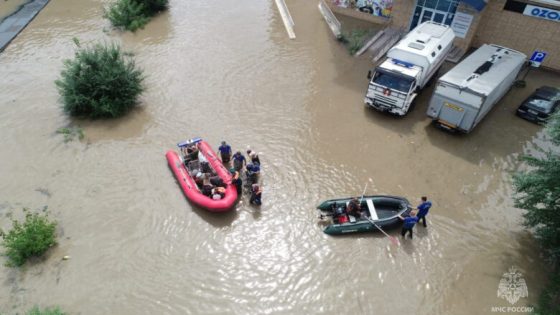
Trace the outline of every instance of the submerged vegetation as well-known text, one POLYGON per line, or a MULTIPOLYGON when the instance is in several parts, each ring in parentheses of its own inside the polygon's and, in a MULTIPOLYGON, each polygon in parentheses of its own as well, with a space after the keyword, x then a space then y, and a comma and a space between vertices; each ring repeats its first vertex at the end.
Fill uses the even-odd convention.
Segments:
POLYGON ((77 137, 79 140, 83 140, 85 136, 83 129, 79 127, 62 127, 64 128, 59 128, 55 133, 64 135, 64 143, 69 142, 73 140, 77 137))
POLYGON ((12 218, 12 229, 5 233, 0 231, 3 241, 3 245, 6 249, 5 255, 8 257, 8 266, 22 266, 29 258, 42 256, 48 249, 56 244, 56 234, 55 236, 56 223, 48 218, 47 208, 45 207, 42 214, 36 212, 32 213, 29 209, 23 209, 26 219, 22 222, 12 218))
POLYGON ((61 73, 61 78, 55 81, 62 99, 65 112, 73 116, 93 118, 112 118, 121 116, 137 105, 139 96, 143 91, 142 83, 144 78, 142 71, 137 68, 131 54, 122 52, 120 46, 113 44, 97 44, 91 47, 81 48, 80 44, 77 39, 73 39, 78 47, 73 60, 64 60, 64 68, 61 73))
POLYGON ((67 313, 65 313, 58 307, 49 308, 41 309, 38 307, 36 306, 34 307, 25 314, 28 315, 64 315, 67 313))
MULTIPOLYGON (((560 152, 551 150, 539 150, 543 157, 524 156, 523 159, 530 167, 529 171, 517 174, 514 178, 514 186, 517 193, 515 203, 517 207, 527 210, 524 216, 524 225, 533 230, 535 236, 545 250, 552 269, 552 275, 548 280, 548 285, 541 294, 536 314, 545 315, 560 314, 560 222, 560 188, 560 152)), ((560 113, 556 113, 548 123, 546 129, 554 145, 560 145, 560 113)))
POLYGON ((366 30, 361 29, 357 29, 343 34, 337 39, 341 42, 346 46, 350 54, 353 55, 360 50, 360 49, 364 44, 366 39, 369 34, 370 33, 366 30))
POLYGON ((105 17, 109 19, 114 27, 134 32, 139 28, 143 28, 154 15, 168 8, 168 0, 118 0, 112 4, 105 13, 105 17))

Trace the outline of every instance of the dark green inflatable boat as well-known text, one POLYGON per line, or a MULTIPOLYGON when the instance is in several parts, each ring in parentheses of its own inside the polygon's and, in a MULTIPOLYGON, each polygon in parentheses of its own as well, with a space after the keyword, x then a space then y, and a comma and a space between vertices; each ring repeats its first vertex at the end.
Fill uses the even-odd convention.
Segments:
POLYGON ((346 208, 348 204, 353 198, 345 198, 326 200, 317 207, 320 213, 320 219, 330 218, 332 223, 324 229, 325 234, 336 235, 359 232, 373 231, 377 230, 372 221, 381 228, 399 223, 400 222, 399 215, 403 216, 407 216, 412 209, 411 205, 406 198, 395 196, 373 195, 371 196, 357 197, 358 201, 361 201, 362 218, 357 218, 346 213, 346 208))

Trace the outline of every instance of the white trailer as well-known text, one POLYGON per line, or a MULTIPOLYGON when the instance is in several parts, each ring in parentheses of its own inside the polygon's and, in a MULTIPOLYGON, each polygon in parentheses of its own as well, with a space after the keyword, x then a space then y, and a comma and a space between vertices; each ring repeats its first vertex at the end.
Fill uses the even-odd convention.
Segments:
POLYGON ((430 102, 427 114, 439 126, 449 130, 454 130, 468 133, 479 123, 498 101, 504 96, 511 87, 521 69, 526 61, 526 55, 511 49, 495 45, 485 44, 440 78, 438 81, 430 102))
POLYGON ((418 93, 436 73, 443 63, 452 47, 455 36, 452 29, 448 26, 432 22, 424 22, 411 31, 407 35, 388 51, 387 58, 367 76, 370 80, 364 103, 380 111, 386 111, 401 116, 407 113, 418 93))

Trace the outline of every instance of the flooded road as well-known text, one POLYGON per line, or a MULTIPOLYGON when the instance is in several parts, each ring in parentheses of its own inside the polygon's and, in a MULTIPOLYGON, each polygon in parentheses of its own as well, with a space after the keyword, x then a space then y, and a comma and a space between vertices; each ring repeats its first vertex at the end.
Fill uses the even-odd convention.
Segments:
POLYGON ((47 260, 18 270, 0 266, 0 312, 10 314, 36 306, 58 305, 70 314, 334 314, 488 314, 493 306, 509 306, 508 302, 495 296, 502 274, 515 265, 523 274, 530 294, 515 305, 534 304, 546 275, 536 243, 521 226, 521 211, 512 207, 510 174, 519 168, 518 156, 542 142, 541 128, 514 116, 515 106, 541 82, 558 85, 558 79, 547 73, 531 72, 527 89, 513 89, 470 135, 451 136, 432 127, 425 115, 430 91, 424 92, 416 109, 404 118, 396 118, 366 109, 363 104, 369 60, 352 58, 332 37, 313 1, 287 1, 296 25, 297 40, 288 40, 273 1, 203 2, 171 1, 171 8, 135 34, 113 32, 102 16, 102 7, 110 1, 53 0, 0 56, 0 175, 0 223, 5 228, 9 209, 49 207, 60 226, 60 244, 50 252, 47 260), (136 55, 137 64, 146 71, 146 89, 140 108, 120 120, 90 122, 70 119, 62 113, 54 81, 59 76, 63 59, 73 56, 73 36, 82 42, 117 41, 136 55), (255 148, 263 162, 264 192, 261 210, 249 206, 246 195, 232 213, 216 215, 192 207, 182 194, 163 155, 180 140, 200 135, 215 146, 225 139, 236 149, 255 148), (403 195, 415 205, 422 194, 434 201, 427 228, 416 227, 416 238, 395 248, 379 233, 329 238, 317 222, 315 208, 323 199, 360 194, 368 182, 368 193, 403 195), (83 127, 86 139, 65 143, 55 130, 69 125, 83 127))

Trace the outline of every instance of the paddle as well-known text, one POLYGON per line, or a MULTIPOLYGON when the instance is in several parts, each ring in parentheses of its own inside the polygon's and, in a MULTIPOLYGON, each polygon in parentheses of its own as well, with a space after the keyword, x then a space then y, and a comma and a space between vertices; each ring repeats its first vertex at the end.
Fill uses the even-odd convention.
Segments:
MULTIPOLYGON (((399 243, 398 239, 388 234, 375 223, 371 218, 367 217, 365 218, 371 223, 380 231, 387 237, 389 238, 393 245, 398 246, 399 244, 399 243)), ((368 183, 366 183, 364 190, 361 197, 360 204, 362 203, 368 183)))

